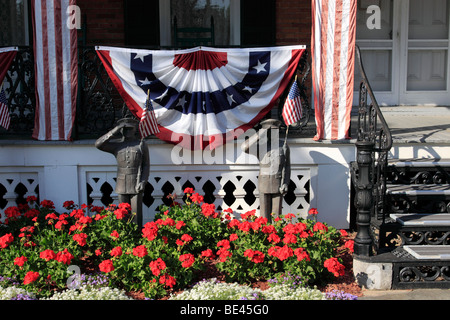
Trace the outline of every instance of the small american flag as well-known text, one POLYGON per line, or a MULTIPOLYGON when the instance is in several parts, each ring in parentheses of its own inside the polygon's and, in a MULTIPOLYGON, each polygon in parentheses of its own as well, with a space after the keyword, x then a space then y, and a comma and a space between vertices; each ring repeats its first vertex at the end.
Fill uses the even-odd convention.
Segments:
POLYGON ((1 126, 7 130, 9 129, 10 123, 10 118, 8 104, 4 89, 2 88, 1 87, 0 94, 0 126, 1 126))
POLYGON ((143 111, 140 122, 139 127, 140 133, 142 138, 146 138, 148 136, 152 134, 155 134, 160 132, 156 119, 152 104, 150 99, 148 95, 144 110, 143 111))
POLYGON ((300 96, 300 91, 296 79, 292 85, 287 98, 284 104, 282 114, 285 124, 288 126, 297 122, 301 119, 302 115, 302 106, 300 96))

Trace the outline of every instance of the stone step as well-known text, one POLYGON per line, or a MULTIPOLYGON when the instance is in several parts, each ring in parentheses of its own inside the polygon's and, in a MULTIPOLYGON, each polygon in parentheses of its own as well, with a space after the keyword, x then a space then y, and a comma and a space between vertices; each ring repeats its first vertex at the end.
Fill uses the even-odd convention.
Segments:
POLYGON ((450 196, 450 184, 386 184, 386 190, 387 194, 394 195, 400 195, 421 196, 437 196, 441 195, 446 196, 450 196))
POLYGON ((423 158, 413 158, 411 159, 389 159, 388 161, 388 165, 400 167, 416 167, 420 168, 427 167, 433 167, 437 166, 442 167, 450 167, 450 159, 445 159, 423 158))
POLYGON ((440 245, 407 245, 402 248, 416 259, 423 260, 450 260, 450 246, 440 245))
POLYGON ((400 224, 404 226, 421 226, 425 227, 436 226, 450 226, 450 213, 426 213, 422 214, 414 213, 409 213, 407 214, 391 214, 390 217, 400 224))

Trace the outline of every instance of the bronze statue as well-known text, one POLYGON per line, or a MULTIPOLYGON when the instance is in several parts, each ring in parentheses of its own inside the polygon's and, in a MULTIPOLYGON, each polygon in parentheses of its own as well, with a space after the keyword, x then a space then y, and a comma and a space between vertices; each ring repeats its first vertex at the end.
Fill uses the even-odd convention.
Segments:
POLYGON ((130 203, 132 212, 136 214, 133 221, 138 224, 139 229, 142 228, 142 195, 148 179, 150 166, 149 153, 148 148, 144 140, 139 138, 139 121, 133 118, 124 118, 119 120, 117 126, 96 141, 95 146, 98 149, 112 154, 116 157, 117 163, 117 178, 115 191, 119 197, 119 203, 130 203))
POLYGON ((260 163, 260 168, 258 180, 258 184, 260 204, 260 215, 271 221, 271 214, 280 215, 282 207, 282 196, 287 192, 290 179, 290 150, 285 141, 281 140, 279 136, 280 121, 275 119, 269 119, 261 122, 262 128, 255 134, 243 143, 242 148, 243 152, 250 153, 254 144, 257 143, 257 148, 253 148, 260 163))

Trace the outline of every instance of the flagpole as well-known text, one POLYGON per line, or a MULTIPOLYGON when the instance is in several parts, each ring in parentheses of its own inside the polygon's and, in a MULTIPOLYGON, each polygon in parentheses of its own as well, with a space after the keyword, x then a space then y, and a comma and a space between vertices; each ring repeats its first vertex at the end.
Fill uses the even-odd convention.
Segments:
POLYGON ((287 138, 290 125, 287 125, 286 133, 284 141, 284 147, 287 143, 287 138))

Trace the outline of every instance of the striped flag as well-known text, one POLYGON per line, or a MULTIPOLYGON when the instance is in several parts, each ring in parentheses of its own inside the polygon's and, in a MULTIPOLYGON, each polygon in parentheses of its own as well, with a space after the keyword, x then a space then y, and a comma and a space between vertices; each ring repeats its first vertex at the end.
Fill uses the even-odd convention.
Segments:
POLYGON ((9 109, 7 99, 3 87, 1 87, 0 94, 0 126, 1 126, 7 130, 9 129, 10 124, 10 120, 9 109))
POLYGON ((151 101, 149 97, 147 97, 147 99, 144 110, 143 110, 140 121, 139 126, 140 133, 142 138, 145 138, 152 134, 155 135, 155 134, 160 132, 156 119, 153 107, 151 101))
POLYGON ((282 116, 286 125, 288 126, 297 122, 301 120, 302 114, 302 106, 300 96, 300 91, 296 79, 292 85, 283 107, 282 116))
POLYGON ((75 118, 77 91, 77 29, 67 27, 67 22, 69 17, 67 12, 70 5, 76 5, 76 0, 32 0, 35 67, 36 104, 35 125, 32 137, 38 140, 71 140, 72 129, 75 118))
POLYGON ((357 0, 312 0, 312 35, 311 42, 312 64, 313 102, 315 113, 317 132, 314 140, 328 139, 335 140, 348 139, 353 96, 355 36, 357 0))
POLYGON ((5 91, 2 84, 5 77, 13 61, 16 56, 18 48, 16 47, 7 47, 3 48, 0 48, 0 89, 1 87, 0 94, 0 125, 8 131, 10 124, 10 117, 8 104, 6 96, 5 91))

